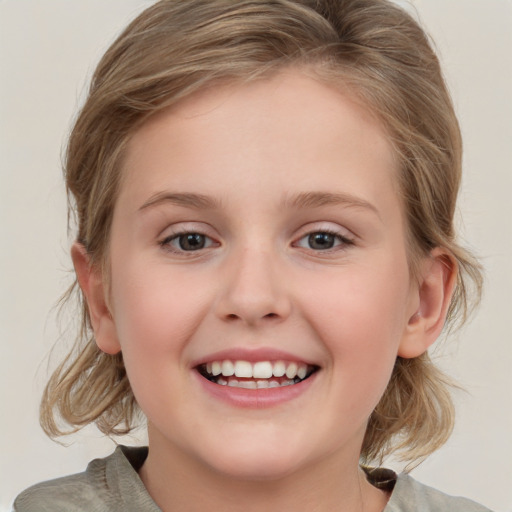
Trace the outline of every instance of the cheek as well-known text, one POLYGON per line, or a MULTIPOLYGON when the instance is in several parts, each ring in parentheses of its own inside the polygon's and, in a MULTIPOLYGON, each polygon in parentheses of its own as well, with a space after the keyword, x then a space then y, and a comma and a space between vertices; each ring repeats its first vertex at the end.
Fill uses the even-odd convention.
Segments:
POLYGON ((129 380, 137 401, 148 417, 153 418, 155 411, 162 409, 161 397, 165 397, 179 408, 185 405, 187 390, 182 388, 183 375, 190 370, 187 365, 188 360, 184 356, 186 346, 200 323, 204 310, 196 294, 192 293, 194 286, 186 286, 175 278, 148 264, 138 267, 127 262, 121 267, 117 268, 118 273, 112 275, 113 314, 115 319, 116 330, 129 380))
POLYGON ((197 283, 185 281, 179 272, 172 273, 148 262, 144 265, 128 265, 118 269, 118 274, 112 276, 112 286, 113 308, 118 336, 123 352, 127 356, 132 352, 137 352, 139 357, 151 359, 158 354, 180 350, 191 336, 201 321, 206 305, 205 293, 198 293, 197 283))
MULTIPOLYGON (((368 376, 370 372, 381 374, 385 380, 393 366, 406 324, 409 279, 407 269, 396 272, 391 262, 387 265, 352 267, 340 270, 336 276, 331 276, 323 281, 323 286, 319 286, 319 280, 311 282, 309 288, 311 292, 305 298, 302 309, 308 317, 308 321, 331 354, 332 363, 342 370, 344 375, 353 375, 362 374, 368 376)), ((398 264, 399 269, 405 268, 398 264)))

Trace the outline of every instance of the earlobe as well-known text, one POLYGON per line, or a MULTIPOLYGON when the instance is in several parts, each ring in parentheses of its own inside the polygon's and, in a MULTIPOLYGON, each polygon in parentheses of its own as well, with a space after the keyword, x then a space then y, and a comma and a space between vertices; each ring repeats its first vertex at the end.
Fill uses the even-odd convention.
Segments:
POLYGON ((118 339, 114 321, 107 303, 104 283, 102 274, 100 270, 91 265, 89 256, 83 244, 75 242, 71 249, 71 254, 75 270, 79 284, 87 304, 91 323, 94 333, 96 343, 100 349, 104 352, 112 355, 120 352, 121 348, 118 339))
POLYGON ((457 275, 457 264, 455 259, 447 250, 436 247, 424 261, 422 273, 417 288, 416 309, 409 317, 402 340, 399 347, 398 356, 405 358, 414 358, 424 353, 436 340, 440 334, 444 325, 454 289, 457 275))

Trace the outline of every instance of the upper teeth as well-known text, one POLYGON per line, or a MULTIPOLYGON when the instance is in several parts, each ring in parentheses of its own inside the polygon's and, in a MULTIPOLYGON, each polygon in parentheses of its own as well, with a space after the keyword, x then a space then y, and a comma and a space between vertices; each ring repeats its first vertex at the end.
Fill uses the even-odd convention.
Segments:
POLYGON ((241 378, 246 378, 267 379, 273 377, 281 377, 285 376, 289 379, 299 378, 304 379, 308 372, 308 365, 291 362, 278 361, 274 362, 266 361, 260 361, 253 363, 241 360, 238 361, 225 360, 209 362, 206 365, 206 372, 214 376, 222 375, 226 377, 235 376, 241 378))

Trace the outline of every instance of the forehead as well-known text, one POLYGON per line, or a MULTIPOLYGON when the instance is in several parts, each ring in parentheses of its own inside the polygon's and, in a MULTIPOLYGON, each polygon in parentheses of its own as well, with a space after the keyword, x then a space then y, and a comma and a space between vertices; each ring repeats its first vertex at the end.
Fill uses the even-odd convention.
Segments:
POLYGON ((308 189, 322 188, 322 180, 333 178, 348 192, 356 193, 359 184, 367 178, 367 193, 378 196, 383 184, 394 186, 397 165, 386 132, 377 118, 350 94, 297 70, 288 70, 272 77, 242 84, 227 84, 209 87, 191 95, 174 106, 155 115, 136 132, 129 143, 124 161, 122 195, 132 192, 156 193, 160 187, 197 187, 196 179, 200 176, 202 188, 209 188, 208 192, 222 196, 227 193, 226 182, 254 191, 263 189, 270 193, 279 184, 291 191, 296 185, 308 189), (341 167, 353 171, 343 174, 341 167))

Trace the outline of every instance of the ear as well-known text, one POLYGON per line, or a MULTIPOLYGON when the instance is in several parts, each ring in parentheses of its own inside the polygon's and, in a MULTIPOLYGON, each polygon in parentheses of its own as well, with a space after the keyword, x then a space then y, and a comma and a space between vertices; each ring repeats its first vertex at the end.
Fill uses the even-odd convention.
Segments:
POLYGON ((90 258, 83 244, 75 242, 71 249, 71 254, 78 281, 87 303, 91 323, 94 333, 96 343, 101 350, 108 354, 117 354, 121 349, 118 339, 114 321, 108 305, 103 278, 101 271, 90 263, 90 258))
POLYGON ((447 250, 440 248, 434 248, 423 263, 419 283, 413 297, 414 311, 410 314, 403 337, 398 350, 398 356, 405 358, 414 358, 424 353, 436 340, 440 334, 444 325, 454 289, 458 270, 456 260, 447 250))

